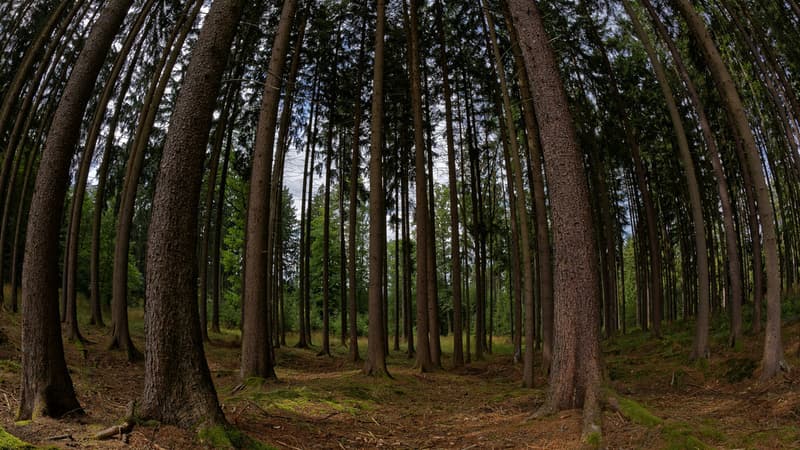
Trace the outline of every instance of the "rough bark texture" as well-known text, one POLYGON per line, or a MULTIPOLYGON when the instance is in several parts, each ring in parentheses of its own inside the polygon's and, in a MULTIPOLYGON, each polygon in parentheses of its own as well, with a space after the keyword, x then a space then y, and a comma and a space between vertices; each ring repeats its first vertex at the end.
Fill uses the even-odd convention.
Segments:
POLYGON ((368 299, 369 319, 367 356, 363 370, 366 375, 387 375, 385 346, 387 337, 384 333, 382 305, 382 290, 383 278, 382 274, 384 246, 386 229, 385 222, 384 190, 382 172, 383 121, 384 63, 385 1, 377 0, 377 13, 375 39, 371 133, 369 173, 370 191, 369 224, 369 245, 368 268, 369 272, 368 291, 368 299))
POLYGON ((267 254, 267 219, 270 206, 267 200, 271 182, 275 129, 277 119, 281 80, 294 16, 297 4, 296 0, 284 0, 280 21, 273 45, 268 70, 269 76, 264 89, 253 157, 247 216, 247 243, 245 251, 244 297, 243 301, 246 311, 243 324, 241 374, 243 378, 254 376, 265 378, 275 378, 272 358, 272 346, 269 341, 271 325, 267 320, 268 259, 273 257, 267 254))
POLYGON ((231 45, 243 8, 243 0, 216 0, 210 8, 197 41, 193 48, 186 76, 171 118, 158 176, 149 233, 147 261, 147 304, 145 320, 147 331, 144 390, 141 407, 142 417, 187 428, 205 425, 226 423, 216 395, 204 354, 197 307, 197 241, 198 205, 202 181, 203 162, 217 96, 231 45))
POLYGON ((552 204, 555 255, 554 288, 555 307, 554 314, 554 352, 547 398, 542 413, 577 407, 584 407, 584 434, 599 432, 601 416, 599 406, 600 384, 602 380, 599 341, 598 313, 599 283, 587 181, 584 175, 583 159, 557 63, 536 3, 523 0, 509 0, 509 5, 531 81, 534 102, 549 183, 552 204))
POLYGON ((723 104, 732 118, 743 147, 745 160, 740 163, 747 166, 755 189, 758 215, 761 225, 765 258, 767 317, 762 365, 761 379, 766 380, 776 375, 779 370, 786 367, 781 339, 780 278, 780 267, 773 207, 770 198, 770 193, 762 168, 761 157, 746 116, 745 109, 734 82, 704 22, 688 0, 672 0, 686 20, 690 31, 700 45, 713 78, 722 98, 723 104))
POLYGON ((80 134, 80 123, 105 58, 133 0, 112 0, 97 19, 72 71, 49 130, 37 177, 29 215, 26 248, 23 270, 22 294, 23 304, 22 329, 22 385, 18 419, 23 420, 42 415, 57 417, 74 410, 80 409, 65 362, 58 318, 58 265, 55 257, 59 251, 59 233, 64 204, 69 182, 69 168, 80 134))

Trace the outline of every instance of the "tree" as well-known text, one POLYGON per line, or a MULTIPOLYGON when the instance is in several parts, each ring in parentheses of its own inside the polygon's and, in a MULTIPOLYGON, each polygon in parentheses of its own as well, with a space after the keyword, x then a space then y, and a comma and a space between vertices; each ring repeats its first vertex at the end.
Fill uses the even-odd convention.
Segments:
POLYGON ((246 240, 243 308, 247 311, 243 322, 241 376, 245 378, 255 376, 266 378, 274 378, 272 347, 270 343, 271 325, 267 320, 267 286, 268 269, 267 259, 273 256, 266 254, 267 244, 267 219, 270 206, 267 200, 272 177, 272 170, 275 128, 277 119, 280 87, 292 24, 297 4, 296 0, 284 0, 279 25, 272 48, 268 72, 270 76, 265 84, 254 149, 247 214, 247 231, 246 240))
POLYGON ((384 90, 384 40, 386 17, 384 0, 377 0, 377 15, 375 33, 375 42, 373 76, 373 87, 369 172, 370 193, 369 198, 369 258, 368 307, 369 318, 367 355, 363 371, 367 375, 380 376, 389 375, 386 365, 386 354, 385 350, 387 341, 384 331, 382 287, 383 279, 382 269, 385 249, 384 245, 386 229, 385 222, 385 207, 382 168, 384 90))
POLYGON ((776 375, 780 369, 788 367, 784 359, 781 339, 780 270, 774 212, 770 198, 770 194, 761 165, 761 157, 748 121, 742 101, 735 84, 703 20, 694 9, 689 0, 672 0, 686 21, 690 32, 700 46, 725 108, 732 119, 736 137, 743 147, 745 160, 739 162, 747 168, 755 189, 758 215, 761 226, 765 259, 766 283, 767 321, 761 371, 761 380, 767 380, 776 375))
POLYGON ((131 5, 133 0, 113 0, 105 6, 93 27, 68 79, 66 87, 54 115, 43 151, 30 208, 22 282, 22 384, 18 420, 25 420, 42 415, 56 417, 80 409, 64 357, 58 317, 58 265, 53 255, 58 254, 60 221, 69 181, 69 168, 80 134, 80 123, 106 55, 131 5))
POLYGON ((566 408, 584 407, 584 437, 600 432, 600 386, 602 377, 599 346, 598 307, 599 288, 597 264, 594 254, 595 247, 587 183, 584 174, 583 161, 567 99, 552 47, 536 3, 522 0, 508 0, 515 28, 519 37, 526 68, 531 79, 534 108, 538 120, 552 207, 555 259, 554 282, 554 352, 546 401, 539 413, 552 413, 566 408))
POLYGON ((148 332, 145 357, 145 380, 141 408, 142 417, 187 428, 203 425, 226 424, 225 418, 219 405, 204 352, 197 307, 198 272, 197 259, 198 208, 202 179, 204 156, 222 76, 243 9, 243 0, 216 0, 207 13, 202 30, 193 48, 186 75, 171 118, 158 176, 148 240, 147 265, 147 306, 145 316, 148 332))

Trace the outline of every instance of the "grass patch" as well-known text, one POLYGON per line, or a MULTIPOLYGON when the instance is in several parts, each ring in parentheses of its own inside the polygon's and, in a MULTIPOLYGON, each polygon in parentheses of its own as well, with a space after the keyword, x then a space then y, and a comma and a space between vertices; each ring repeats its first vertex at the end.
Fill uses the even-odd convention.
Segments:
POLYGON ((234 428, 221 426, 220 425, 201 429, 198 433, 198 438, 201 444, 206 445, 215 449, 232 449, 255 450, 270 450, 274 448, 250 437, 244 433, 234 428))

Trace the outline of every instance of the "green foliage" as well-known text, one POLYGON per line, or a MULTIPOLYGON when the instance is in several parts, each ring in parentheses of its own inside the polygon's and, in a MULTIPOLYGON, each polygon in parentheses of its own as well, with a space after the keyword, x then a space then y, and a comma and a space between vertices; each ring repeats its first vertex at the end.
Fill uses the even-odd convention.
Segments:
POLYGON ((758 366, 758 362, 748 358, 734 358, 726 361, 725 363, 726 371, 724 375, 725 379, 730 383, 736 383, 752 377, 754 371, 758 366))

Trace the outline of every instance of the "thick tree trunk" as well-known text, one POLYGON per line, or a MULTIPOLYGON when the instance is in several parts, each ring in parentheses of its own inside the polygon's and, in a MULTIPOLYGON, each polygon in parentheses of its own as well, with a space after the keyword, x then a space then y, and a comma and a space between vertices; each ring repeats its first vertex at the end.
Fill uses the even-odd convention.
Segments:
POLYGON ((536 116, 541 128, 541 139, 552 202, 555 251, 554 291, 555 301, 554 341, 555 345, 548 392, 542 412, 552 412, 567 408, 584 407, 584 437, 591 433, 599 433, 601 416, 599 400, 602 375, 600 357, 598 319, 599 286, 587 182, 584 175, 583 156, 577 142, 575 130, 557 63, 536 4, 521 0, 509 0, 509 5, 531 81, 536 116))
POLYGON ((268 200, 268 193, 271 182, 275 131, 280 93, 280 87, 293 19, 297 5, 296 0, 284 0, 280 20, 273 45, 268 70, 270 77, 267 81, 264 89, 253 157, 247 213, 247 244, 245 252, 244 296, 243 301, 246 311, 243 322, 241 376, 245 378, 255 376, 265 378, 275 378, 272 360, 272 345, 270 345, 271 325, 267 320, 267 296, 269 268, 268 259, 274 256, 267 254, 267 221, 270 206, 268 200))
POLYGON ((684 17, 692 34, 700 45, 713 78, 722 98, 723 104, 733 120, 733 124, 737 130, 737 136, 743 146, 745 159, 741 164, 747 166, 754 186, 757 200, 757 209, 762 231, 765 257, 766 283, 767 320, 760 380, 767 380, 776 375, 780 369, 787 367, 783 354, 781 339, 780 280, 780 265, 778 257, 778 249, 773 207, 770 200, 770 193, 762 168, 760 154, 747 119, 744 107, 734 82, 703 20, 694 9, 688 0, 672 0, 684 17))
POLYGON ((145 363, 145 378, 141 409, 142 417, 187 428, 227 423, 219 404, 204 353, 197 307, 197 260, 198 206, 202 182, 204 155, 212 122, 212 117, 231 45, 243 8, 243 0, 215 0, 206 16, 203 27, 193 48, 186 76, 176 102, 165 144, 154 196, 152 216, 149 232, 147 259, 147 305, 145 318, 148 328, 145 363))
POLYGON ((106 56, 133 0, 112 0, 105 7, 95 23, 73 68, 51 124, 36 180, 35 189, 30 208, 22 286, 22 384, 18 420, 25 420, 42 415, 57 417, 80 408, 65 361, 58 317, 58 264, 53 255, 58 255, 60 223, 68 187, 70 163, 80 136, 80 123, 106 56))
POLYGON ((383 127, 384 103, 384 38, 386 17, 384 0, 377 0, 377 13, 374 56, 372 113, 369 172, 370 189, 369 228, 369 283, 368 287, 369 315, 368 342, 367 358, 363 370, 364 374, 376 376, 388 375, 386 364, 386 338, 383 326, 382 271, 384 246, 386 229, 385 220, 384 192, 382 170, 383 127))

